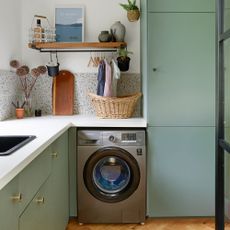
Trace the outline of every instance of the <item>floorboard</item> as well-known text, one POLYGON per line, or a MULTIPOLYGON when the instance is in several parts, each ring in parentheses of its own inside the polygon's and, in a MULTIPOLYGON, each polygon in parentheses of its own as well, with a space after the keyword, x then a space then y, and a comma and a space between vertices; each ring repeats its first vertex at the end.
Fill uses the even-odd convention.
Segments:
MULTIPOLYGON (((89 224, 79 225, 79 224, 76 219, 74 219, 70 220, 69 224, 66 230, 213 230, 215 229, 214 218, 180 218, 182 219, 174 218, 148 218, 145 223, 144 225, 136 224, 89 224)), ((230 223, 227 223, 225 227, 226 230, 230 230, 230 223)))

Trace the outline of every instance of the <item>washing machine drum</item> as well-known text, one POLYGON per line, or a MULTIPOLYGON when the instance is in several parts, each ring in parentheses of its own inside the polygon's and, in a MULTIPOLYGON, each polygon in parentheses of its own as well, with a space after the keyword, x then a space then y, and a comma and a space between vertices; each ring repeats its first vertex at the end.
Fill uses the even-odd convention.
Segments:
POLYGON ((119 202, 126 199, 134 193, 138 186, 140 181, 140 170, 137 162, 135 158, 127 151, 123 149, 116 147, 105 147, 96 151, 88 160, 85 165, 83 174, 84 178, 84 182, 89 192, 96 198, 104 202, 114 203, 115 202, 119 202))

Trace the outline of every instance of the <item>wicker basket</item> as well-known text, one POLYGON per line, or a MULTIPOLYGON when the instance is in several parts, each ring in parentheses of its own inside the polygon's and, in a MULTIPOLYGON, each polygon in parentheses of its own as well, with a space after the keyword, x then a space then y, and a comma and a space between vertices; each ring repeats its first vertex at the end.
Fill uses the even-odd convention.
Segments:
POLYGON ((127 13, 128 20, 131 22, 137 21, 139 19, 140 15, 140 11, 138 10, 128 10, 127 13))
POLYGON ((92 104, 96 112, 96 116, 102 118, 107 118, 120 119, 127 118, 131 117, 134 111, 136 104, 138 100, 142 94, 141 93, 137 93, 133 95, 126 96, 120 97, 106 97, 100 96, 90 93, 89 94, 92 104))

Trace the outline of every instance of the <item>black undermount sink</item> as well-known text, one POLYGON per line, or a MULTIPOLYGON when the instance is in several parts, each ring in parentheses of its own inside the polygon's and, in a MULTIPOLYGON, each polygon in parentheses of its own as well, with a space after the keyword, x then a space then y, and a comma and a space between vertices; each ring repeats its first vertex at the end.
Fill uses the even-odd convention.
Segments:
POLYGON ((9 155, 23 146, 29 142, 36 138, 36 136, 28 135, 26 136, 0 136, 0 156, 9 155))

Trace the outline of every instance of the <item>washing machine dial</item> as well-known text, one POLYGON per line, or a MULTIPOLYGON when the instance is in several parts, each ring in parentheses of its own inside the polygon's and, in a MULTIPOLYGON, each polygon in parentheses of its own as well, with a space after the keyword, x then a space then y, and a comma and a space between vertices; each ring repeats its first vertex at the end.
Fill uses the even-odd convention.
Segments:
POLYGON ((116 139, 116 137, 112 135, 110 135, 108 139, 110 140, 108 141, 115 143, 116 139))

